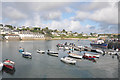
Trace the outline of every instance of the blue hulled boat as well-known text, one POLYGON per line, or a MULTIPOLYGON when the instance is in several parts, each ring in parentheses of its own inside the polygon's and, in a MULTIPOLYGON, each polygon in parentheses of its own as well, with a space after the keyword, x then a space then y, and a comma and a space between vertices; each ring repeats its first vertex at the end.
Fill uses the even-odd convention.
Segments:
POLYGON ((103 40, 99 40, 93 43, 90 43, 91 46, 95 47, 104 48, 108 48, 108 44, 106 42, 105 44, 103 40))

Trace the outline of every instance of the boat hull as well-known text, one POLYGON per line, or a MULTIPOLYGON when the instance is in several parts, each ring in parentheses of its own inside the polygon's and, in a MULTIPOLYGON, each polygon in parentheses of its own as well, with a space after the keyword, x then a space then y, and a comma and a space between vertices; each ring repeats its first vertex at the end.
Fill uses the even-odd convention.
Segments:
POLYGON ((58 53, 47 53, 48 55, 58 57, 58 53))
POLYGON ((24 50, 23 49, 19 49, 19 52, 24 52, 24 50))
POLYGON ((79 55, 69 54, 70 57, 78 59, 82 59, 82 56, 79 55))
POLYGON ((45 54, 45 51, 41 51, 37 50, 37 53, 45 54))
POLYGON ((99 58, 101 56, 97 54, 93 54, 85 53, 83 56, 83 58, 92 59, 99 58))
POLYGON ((3 63, 3 67, 13 70, 15 65, 14 62, 10 61, 4 61, 3 63))
POLYGON ((61 61, 69 64, 75 64, 76 62, 77 61, 73 61, 67 60, 63 58, 61 58, 61 61))
POLYGON ((1 71, 3 67, 3 63, 0 63, 0 71, 1 71))
POLYGON ((108 47, 108 44, 104 43, 100 44, 90 43, 91 46, 95 47, 106 48, 108 47))
POLYGON ((21 55, 25 58, 30 58, 31 60, 32 56, 31 55, 23 54, 21 55))

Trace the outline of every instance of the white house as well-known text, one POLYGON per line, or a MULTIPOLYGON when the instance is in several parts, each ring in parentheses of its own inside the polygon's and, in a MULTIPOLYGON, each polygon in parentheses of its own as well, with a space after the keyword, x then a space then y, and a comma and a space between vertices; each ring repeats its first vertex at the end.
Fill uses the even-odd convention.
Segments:
POLYGON ((12 33, 15 34, 19 34, 19 30, 13 30, 12 33))
POLYGON ((67 34, 70 35, 73 33, 70 31, 68 31, 67 34))
POLYGON ((55 36, 60 36, 58 33, 54 32, 52 32, 52 35, 55 36))
POLYGON ((78 34, 73 34, 73 36, 78 36, 78 34))
POLYGON ((87 36, 89 35, 85 33, 83 34, 81 35, 83 36, 87 36))
POLYGON ((22 40, 22 38, 42 38, 46 37, 42 34, 18 34, 22 40))
POLYGON ((19 35, 13 34, 7 34, 5 37, 6 40, 11 39, 11 40, 18 39, 19 39, 19 35))

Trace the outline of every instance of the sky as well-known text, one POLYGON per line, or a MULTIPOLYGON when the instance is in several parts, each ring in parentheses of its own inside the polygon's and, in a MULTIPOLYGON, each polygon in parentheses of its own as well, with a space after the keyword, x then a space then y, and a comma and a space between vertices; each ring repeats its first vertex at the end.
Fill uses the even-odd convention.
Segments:
POLYGON ((87 0, 83 1, 75 0, 69 0, 53 1, 55 0, 50 1, 44 0, 46 1, 36 0, 20 0, 5 0, 0 3, 1 6, 0 7, 1 14, 0 15, 0 23, 12 25, 17 27, 24 26, 40 27, 44 28, 47 27, 50 29, 56 29, 61 30, 66 29, 64 30, 71 31, 81 33, 81 32, 88 33, 94 32, 97 33, 118 33, 118 1, 120 0, 107 0, 106 2, 102 1, 100 2, 97 0, 87 0))

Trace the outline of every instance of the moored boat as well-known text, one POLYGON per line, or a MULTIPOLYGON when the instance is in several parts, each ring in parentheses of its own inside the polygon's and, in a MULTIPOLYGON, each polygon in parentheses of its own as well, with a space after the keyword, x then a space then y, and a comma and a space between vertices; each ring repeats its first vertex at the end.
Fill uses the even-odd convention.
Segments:
POLYGON ((75 64, 76 62, 77 61, 73 59, 68 57, 65 57, 61 58, 61 61, 66 62, 64 63, 75 64))
POLYGON ((113 55, 115 55, 119 52, 115 51, 109 51, 108 54, 113 55))
POLYGON ((22 56, 26 58, 32 58, 32 54, 28 52, 22 52, 22 56))
POLYGON ((96 52, 103 54, 104 52, 104 51, 100 49, 96 49, 96 52))
POLYGON ((19 52, 24 52, 24 49, 20 47, 19 52))
POLYGON ((79 48, 86 48, 83 46, 76 46, 79 48))
POLYGON ((1 61, 0 63, 0 71, 1 71, 3 67, 3 63, 1 61))
POLYGON ((15 65, 15 62, 11 61, 7 59, 5 61, 4 59, 3 65, 4 67, 9 69, 13 70, 15 65))
POLYGON ((64 45, 65 44, 59 44, 55 45, 58 47, 62 47, 63 49, 64 45))
POLYGON ((15 68, 11 69, 9 69, 5 67, 1 70, 4 72, 9 73, 7 74, 13 75, 15 72, 15 68))
POLYGON ((98 58, 101 56, 98 54, 96 54, 84 53, 83 58, 93 59, 98 58))
POLYGON ((81 59, 82 59, 82 55, 80 55, 72 53, 68 53, 69 56, 74 58, 81 59))
POLYGON ((45 54, 45 51, 41 50, 37 50, 37 53, 45 54))
POLYGON ((65 46, 64 48, 65 50, 69 50, 69 47, 65 46))
POLYGON ((50 51, 48 50, 47 54, 53 56, 58 57, 58 52, 50 51))
POLYGON ((97 40, 96 42, 92 43, 89 44, 94 47, 105 48, 105 50, 108 46, 109 45, 102 40, 97 40))

